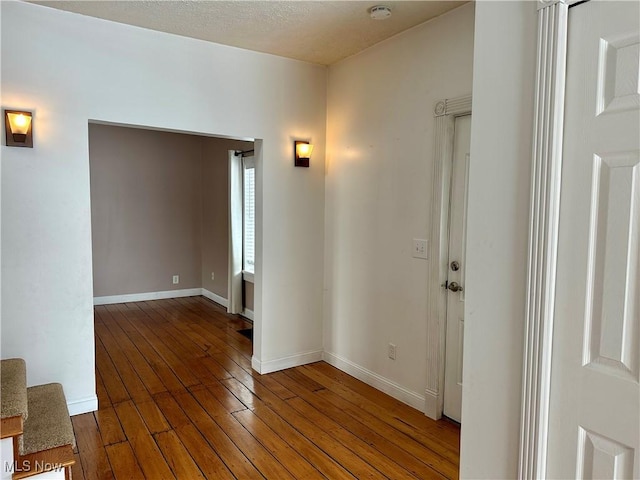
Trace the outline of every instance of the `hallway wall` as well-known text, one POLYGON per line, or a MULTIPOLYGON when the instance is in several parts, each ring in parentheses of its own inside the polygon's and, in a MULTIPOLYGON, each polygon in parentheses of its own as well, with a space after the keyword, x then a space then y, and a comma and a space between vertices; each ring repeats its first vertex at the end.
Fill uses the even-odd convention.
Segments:
POLYGON ((89 121, 234 138, 257 139, 257 253, 254 363, 262 372, 281 362, 300 363, 321 355, 324 246, 324 154, 326 119, 326 71, 325 67, 69 13, 25 2, 1 2, 2 105, 34 111, 34 149, 2 147, 2 355, 26 358, 30 383, 62 382, 72 414, 89 411, 96 408, 92 295, 91 222, 88 133, 89 121), (316 145, 311 169, 294 169, 291 150, 294 138, 310 138, 316 145))
POLYGON ((474 4, 470 3, 418 26, 330 67, 328 103, 328 147, 326 189, 326 238, 324 335, 325 357, 333 363, 420 409, 424 409, 427 369, 427 333, 429 260, 412 258, 412 239, 428 239, 430 230, 434 136, 434 106, 439 100, 471 94, 472 85, 474 4), (388 343, 397 345, 396 360, 388 359, 388 343))

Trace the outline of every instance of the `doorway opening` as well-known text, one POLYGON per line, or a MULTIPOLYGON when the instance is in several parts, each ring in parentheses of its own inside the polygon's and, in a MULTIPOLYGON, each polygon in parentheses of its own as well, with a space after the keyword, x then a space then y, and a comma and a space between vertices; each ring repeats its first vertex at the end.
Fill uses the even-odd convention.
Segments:
POLYGON ((458 422, 461 422, 462 388, 462 364, 464 345, 464 275, 466 268, 465 248, 466 232, 466 213, 471 123, 471 95, 437 102, 434 112, 436 119, 430 254, 431 261, 430 272, 429 309, 427 347, 428 351, 427 384, 425 395, 425 415, 437 420, 444 415, 458 422))
MULTIPOLYGON (((244 150, 228 150, 229 208, 228 223, 229 227, 228 270, 228 302, 227 311, 232 314, 240 314, 253 321, 254 290, 256 239, 256 224, 255 220, 256 208, 256 168, 255 153, 253 148, 248 148, 244 150)), ((251 328, 243 329, 242 334, 253 341, 253 332, 251 328)))
POLYGON ((449 209, 448 275, 444 285, 447 299, 446 314, 444 400, 443 414, 460 423, 462 404, 462 367, 464 342, 465 284, 466 258, 466 230, 468 179, 470 151, 471 115, 455 117, 449 209))
MULTIPOLYGON (((242 139, 160 130, 142 127, 89 122, 89 147, 94 305, 103 305, 195 296, 201 295, 227 309, 228 305, 229 261, 229 150, 254 150, 254 139, 242 139)), ((254 325, 253 277, 243 282, 238 322, 231 322, 229 328, 246 329, 254 325)))

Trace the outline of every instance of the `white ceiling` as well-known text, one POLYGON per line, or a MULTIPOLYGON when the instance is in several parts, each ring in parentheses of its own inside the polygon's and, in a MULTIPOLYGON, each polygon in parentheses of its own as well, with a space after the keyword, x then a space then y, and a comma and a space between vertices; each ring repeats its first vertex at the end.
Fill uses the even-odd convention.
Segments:
POLYGON ((60 1, 37 1, 33 3, 81 14, 146 28, 325 65, 334 63, 394 35, 458 7, 468 1, 395 1, 373 0, 314 1, 244 0, 227 1, 149 0, 124 1, 118 0, 64 0, 60 1), (392 17, 382 21, 371 20, 368 10, 374 5, 388 5, 392 10, 392 17))

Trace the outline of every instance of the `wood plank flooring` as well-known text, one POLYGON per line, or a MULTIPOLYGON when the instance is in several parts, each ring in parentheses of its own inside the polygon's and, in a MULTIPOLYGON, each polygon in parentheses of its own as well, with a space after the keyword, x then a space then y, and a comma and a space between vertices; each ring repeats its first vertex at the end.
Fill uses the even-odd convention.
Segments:
POLYGON ((425 415, 322 362, 262 376, 251 370, 251 342, 236 331, 251 326, 240 317, 228 315, 220 306, 202 297, 186 298, 95 307, 97 393, 100 410, 72 418, 78 446, 73 479, 278 479, 406 479, 431 479, 458 478, 459 452, 459 427, 447 421, 431 421, 425 415))

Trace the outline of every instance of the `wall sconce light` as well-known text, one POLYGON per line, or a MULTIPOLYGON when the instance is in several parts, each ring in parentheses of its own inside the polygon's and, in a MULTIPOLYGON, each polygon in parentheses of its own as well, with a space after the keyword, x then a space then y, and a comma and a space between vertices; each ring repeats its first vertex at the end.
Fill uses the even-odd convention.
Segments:
POLYGON ((309 167, 309 162, 311 154, 313 149, 313 145, 306 141, 294 141, 295 161, 295 167, 309 167))
POLYGON ((25 147, 33 148, 32 123, 32 112, 24 111, 5 110, 5 120, 6 146, 25 147))

